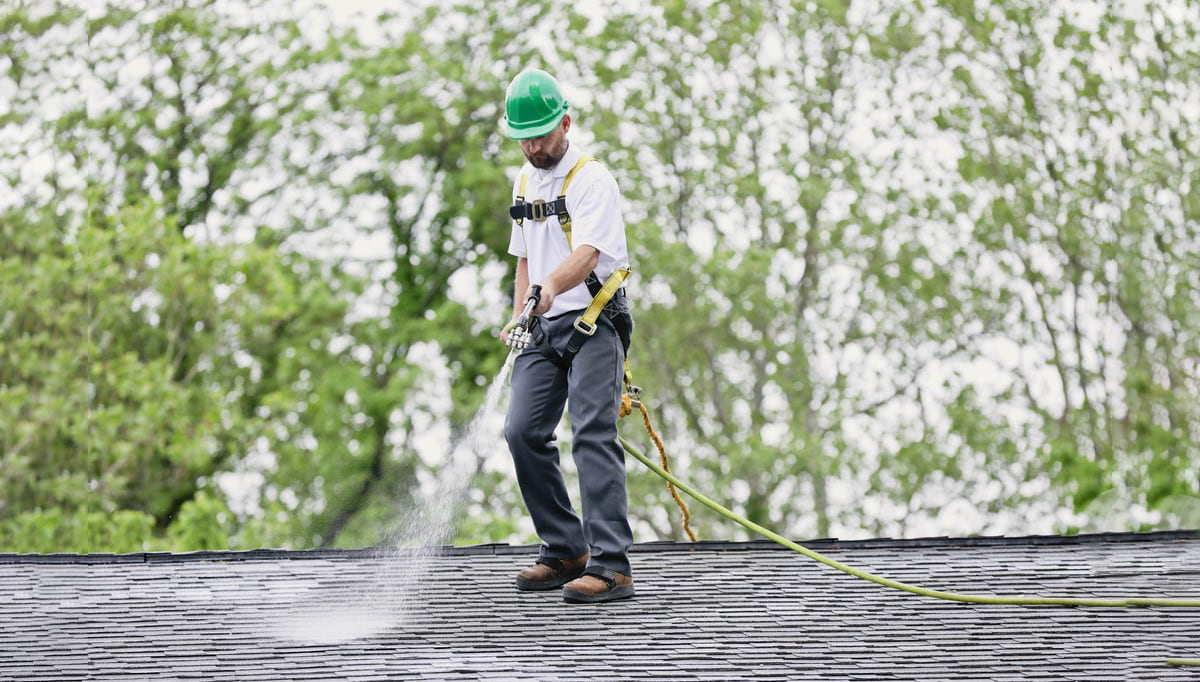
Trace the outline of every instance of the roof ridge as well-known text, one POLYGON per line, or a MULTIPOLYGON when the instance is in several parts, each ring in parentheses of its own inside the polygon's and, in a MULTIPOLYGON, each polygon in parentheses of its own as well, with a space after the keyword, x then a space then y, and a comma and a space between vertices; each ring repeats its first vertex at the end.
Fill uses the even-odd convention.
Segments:
MULTIPOLYGON (((203 561, 244 561, 294 559, 355 559, 418 555, 507 555, 536 553, 538 545, 489 544, 410 548, 308 549, 203 550, 183 553, 161 552, 141 552, 124 554, 98 553, 81 554, 75 553, 32 554, 0 553, 0 564, 35 563, 65 564, 148 563, 203 561)), ((849 549, 1008 546, 1027 545, 1071 545, 1105 543, 1158 542, 1200 539, 1200 530, 1168 530, 1144 532, 1108 532, 1071 535, 990 536, 899 538, 878 538, 851 540, 824 538, 797 542, 811 549, 849 549)), ((792 551, 769 540, 758 539, 749 541, 701 541, 693 542, 657 541, 635 544, 630 551, 634 553, 715 551, 716 552, 776 549, 782 551, 792 551)))

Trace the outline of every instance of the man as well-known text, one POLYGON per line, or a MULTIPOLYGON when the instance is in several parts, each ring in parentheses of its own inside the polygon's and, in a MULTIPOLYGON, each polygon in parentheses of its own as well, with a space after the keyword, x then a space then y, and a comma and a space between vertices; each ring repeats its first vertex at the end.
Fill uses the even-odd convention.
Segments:
POLYGON ((527 70, 517 75, 508 88, 503 124, 509 137, 518 141, 527 160, 515 183, 509 253, 517 258, 513 319, 502 334, 505 339, 539 285, 541 298, 531 313, 533 344, 515 359, 510 406, 504 430, 523 497, 542 544, 536 564, 520 572, 515 582, 520 590, 549 590, 562 587, 564 600, 575 603, 603 602, 634 596, 628 553, 633 538, 627 515, 624 456, 616 433, 623 369, 632 322, 620 285, 629 268, 619 188, 610 173, 569 143, 570 107, 554 77, 542 70, 527 70), (579 474, 583 519, 574 513, 560 468, 554 432, 566 403, 573 432, 572 452, 579 474))

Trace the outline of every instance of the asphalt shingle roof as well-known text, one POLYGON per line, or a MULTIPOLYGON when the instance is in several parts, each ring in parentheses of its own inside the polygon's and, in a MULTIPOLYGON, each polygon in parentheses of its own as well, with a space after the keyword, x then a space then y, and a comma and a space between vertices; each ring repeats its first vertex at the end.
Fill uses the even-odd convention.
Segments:
MULTIPOLYGON (((537 548, 500 545, 425 551, 271 551, 112 555, 0 555, 0 680, 154 679, 159 680, 621 679, 778 680, 1200 680, 1200 668, 1168 666, 1165 658, 1200 658, 1200 609, 983 606, 934 600, 891 590, 840 573, 771 543, 639 544, 631 555, 638 594, 633 600, 596 606, 564 604, 558 593, 520 593, 512 587, 513 574, 532 561, 537 548)), ((957 592, 1067 596, 1200 598, 1200 535, 1177 532, 1094 536, 805 542, 837 560, 905 582, 957 592)))

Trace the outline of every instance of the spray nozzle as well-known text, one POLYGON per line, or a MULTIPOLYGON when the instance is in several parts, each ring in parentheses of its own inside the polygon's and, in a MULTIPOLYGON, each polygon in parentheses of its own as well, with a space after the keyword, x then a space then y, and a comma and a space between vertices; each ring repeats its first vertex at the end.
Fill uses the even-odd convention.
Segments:
POLYGON ((532 341, 532 336, 529 330, 529 325, 532 311, 540 301, 542 286, 536 284, 531 286, 532 292, 526 300, 525 308, 518 319, 515 326, 508 336, 507 345, 519 352, 528 347, 532 341))

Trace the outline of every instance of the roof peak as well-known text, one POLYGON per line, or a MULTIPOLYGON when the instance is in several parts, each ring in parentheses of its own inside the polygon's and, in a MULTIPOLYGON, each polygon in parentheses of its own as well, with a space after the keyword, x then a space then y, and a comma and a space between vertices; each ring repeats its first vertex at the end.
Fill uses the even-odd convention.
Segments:
MULTIPOLYGON (((114 563, 146 563, 208 561, 245 561, 291 559, 328 559, 349 560, 418 554, 439 555, 507 555, 536 553, 538 545, 480 544, 481 545, 413 548, 307 549, 208 550, 182 553, 160 552, 78 554, 74 553, 32 554, 0 553, 0 564, 31 563, 85 564, 114 563)), ((827 538, 796 541, 813 550, 854 549, 1047 545, 1055 546, 1104 543, 1157 542, 1200 539, 1200 530, 1171 530, 1146 532, 1112 532, 1066 535, 931 537, 905 539, 879 538, 852 540, 827 538)), ((786 552, 791 550, 768 540, 746 541, 706 541, 690 542, 658 541, 635 544, 630 552, 639 553, 761 551, 775 549, 786 552)))

